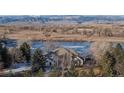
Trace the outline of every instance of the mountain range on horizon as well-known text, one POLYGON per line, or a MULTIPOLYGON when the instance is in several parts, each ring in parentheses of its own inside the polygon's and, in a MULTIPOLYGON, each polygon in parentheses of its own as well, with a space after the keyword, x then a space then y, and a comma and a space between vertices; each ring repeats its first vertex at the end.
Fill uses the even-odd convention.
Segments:
POLYGON ((123 21, 124 21, 124 15, 120 15, 116 16, 112 15, 10 15, 12 16, 8 15, 3 16, 5 15, 1 16, 0 17, 0 24, 10 24, 16 22, 26 22, 30 23, 33 22, 31 23, 35 22, 46 23, 52 21, 56 22, 61 21, 59 22, 64 21, 66 21, 79 23, 90 22, 98 22, 96 21, 104 22, 108 22, 106 23, 110 22, 123 21))

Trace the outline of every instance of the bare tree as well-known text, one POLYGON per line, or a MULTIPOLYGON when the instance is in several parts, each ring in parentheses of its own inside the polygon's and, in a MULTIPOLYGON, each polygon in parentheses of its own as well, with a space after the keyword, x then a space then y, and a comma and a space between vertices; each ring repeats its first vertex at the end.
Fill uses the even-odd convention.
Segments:
POLYGON ((101 58, 106 52, 106 51, 110 51, 112 47, 112 43, 106 42, 94 42, 93 44, 92 42, 90 49, 93 55, 98 62, 101 58))

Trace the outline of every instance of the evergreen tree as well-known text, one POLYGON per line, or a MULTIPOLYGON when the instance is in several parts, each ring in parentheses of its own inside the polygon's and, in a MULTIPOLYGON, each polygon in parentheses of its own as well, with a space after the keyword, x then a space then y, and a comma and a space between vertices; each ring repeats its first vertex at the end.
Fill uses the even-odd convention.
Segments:
POLYGON ((120 43, 118 43, 115 48, 114 51, 114 55, 116 59, 117 62, 119 63, 124 62, 124 51, 120 43))
POLYGON ((23 57, 27 60, 25 61, 29 62, 31 58, 31 54, 30 45, 29 45, 25 42, 20 46, 20 50, 22 51, 23 57))
POLYGON ((10 67, 11 63, 11 55, 9 53, 8 49, 4 46, 1 44, 0 45, 0 61, 4 63, 3 64, 4 68, 6 68, 10 67))
POLYGON ((44 72, 45 68, 44 70, 45 67, 45 64, 44 57, 41 50, 40 49, 36 49, 33 55, 32 60, 32 70, 33 72, 41 70, 40 69, 41 67, 44 72))
POLYGON ((117 71, 118 75, 124 75, 124 51, 120 43, 119 42, 113 50, 113 53, 116 60, 116 65, 115 63, 114 69, 117 71))
POLYGON ((113 55, 108 52, 106 52, 103 56, 101 60, 100 64, 103 68, 103 74, 106 76, 114 76, 116 74, 114 69, 115 63, 116 65, 116 60, 113 55))

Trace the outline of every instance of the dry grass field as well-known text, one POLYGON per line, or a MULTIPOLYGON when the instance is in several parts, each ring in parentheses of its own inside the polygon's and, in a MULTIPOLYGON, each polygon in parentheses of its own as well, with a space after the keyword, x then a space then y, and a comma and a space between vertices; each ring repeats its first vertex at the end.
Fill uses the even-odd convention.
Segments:
POLYGON ((95 24, 75 24, 61 25, 53 24, 55 25, 50 24, 42 25, 44 24, 38 25, 5 25, 1 25, 0 28, 0 37, 3 38, 13 39, 20 40, 49 40, 66 41, 83 41, 81 40, 90 41, 99 41, 116 42, 124 42, 124 24, 97 24, 93 23, 95 24))

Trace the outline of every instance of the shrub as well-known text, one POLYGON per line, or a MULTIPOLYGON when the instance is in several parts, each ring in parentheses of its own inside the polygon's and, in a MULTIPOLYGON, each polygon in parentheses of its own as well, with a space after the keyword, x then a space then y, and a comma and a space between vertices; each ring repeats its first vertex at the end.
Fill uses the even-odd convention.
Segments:
POLYGON ((21 51, 19 50, 21 49, 16 48, 12 48, 10 51, 11 56, 13 64, 14 63, 18 63, 24 61, 23 55, 21 51))

